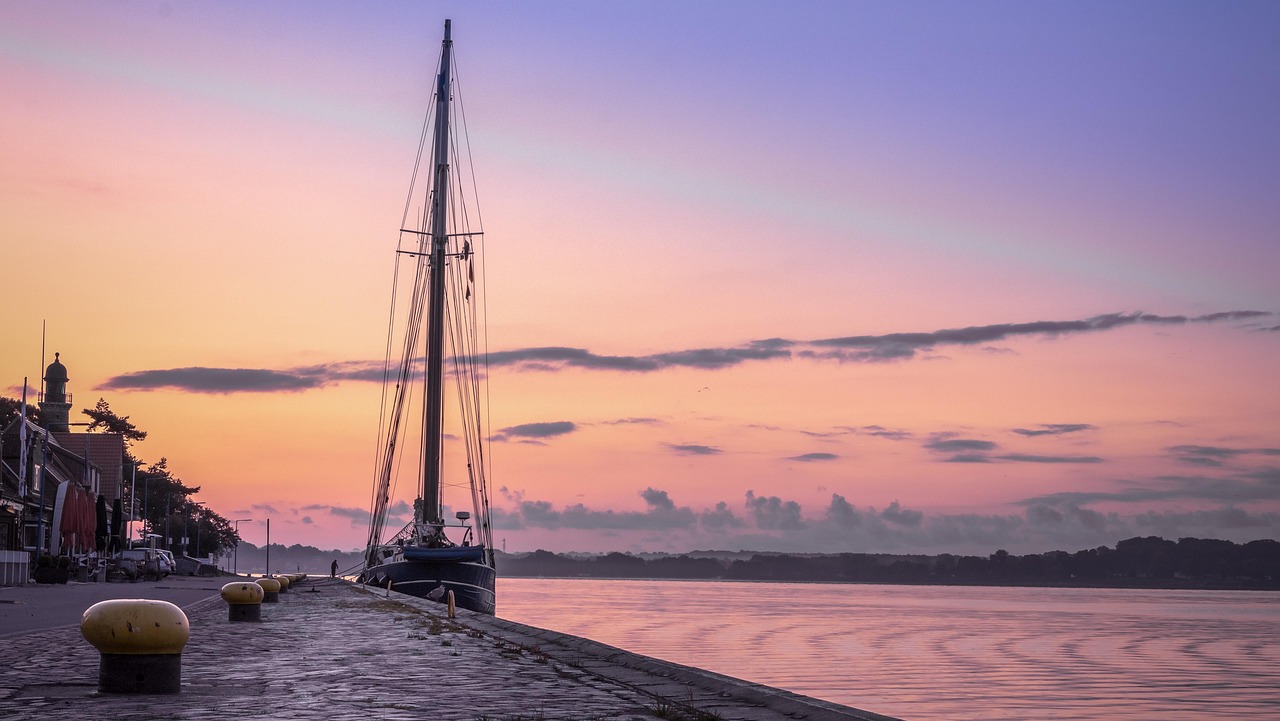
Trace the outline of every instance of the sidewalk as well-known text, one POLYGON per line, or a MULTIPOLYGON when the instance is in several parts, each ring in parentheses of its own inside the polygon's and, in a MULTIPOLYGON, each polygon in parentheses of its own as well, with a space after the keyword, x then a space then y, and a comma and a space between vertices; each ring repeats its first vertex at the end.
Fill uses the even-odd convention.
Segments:
POLYGON ((6 636, 62 626, 78 625, 84 610, 98 601, 115 598, 147 598, 165 600, 182 607, 212 596, 217 596, 223 584, 236 580, 233 576, 205 577, 192 577, 171 575, 158 581, 141 581, 134 583, 82 583, 74 581, 64 584, 33 584, 0 587, 0 646, 6 636))
POLYGON ((310 579, 280 596, 280 604, 263 604, 262 623, 228 623, 226 606, 217 596, 186 607, 192 634, 182 658, 182 693, 168 696, 97 695, 98 652, 80 637, 78 626, 46 629, 0 639, 6 670, 0 677, 0 718, 67 719, 105 718, 139 720, 255 717, 267 719, 403 719, 407 721, 526 721, 560 719, 657 719, 768 721, 799 718, 879 720, 883 717, 629 653, 586 640, 463 611, 451 622, 440 604, 324 578, 310 579))

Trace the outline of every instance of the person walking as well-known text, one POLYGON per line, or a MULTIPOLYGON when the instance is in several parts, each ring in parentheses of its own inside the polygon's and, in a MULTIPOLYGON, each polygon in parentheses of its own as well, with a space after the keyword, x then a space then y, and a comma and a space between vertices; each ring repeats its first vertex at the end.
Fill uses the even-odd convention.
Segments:
POLYGON ((336 577, 338 569, 338 560, 334 559, 331 565, 331 577, 336 577))

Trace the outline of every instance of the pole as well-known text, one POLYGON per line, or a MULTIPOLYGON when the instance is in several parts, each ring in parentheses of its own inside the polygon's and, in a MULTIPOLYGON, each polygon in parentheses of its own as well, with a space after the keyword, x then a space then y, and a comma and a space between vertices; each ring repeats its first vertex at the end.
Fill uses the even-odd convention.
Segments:
POLYGON ((46 427, 44 442, 42 446, 42 456, 39 499, 38 520, 37 558, 43 555, 44 543, 44 515, 45 508, 44 495, 44 491, 47 480, 47 449, 49 441, 49 433, 46 427))
POLYGON ((446 20, 440 70, 437 80, 433 157, 435 168, 430 214, 431 261, 429 282, 427 356, 423 382, 425 386, 423 413, 425 424, 421 465, 422 482, 421 489, 423 502, 421 516, 415 513, 415 523, 441 524, 441 474, 443 393, 441 383, 443 365, 445 301, 445 265, 448 240, 447 231, 449 176, 449 116, 451 53, 450 21, 446 20))
POLYGON ((166 494, 165 515, 165 539, 164 548, 167 550, 171 550, 170 537, 170 494, 166 494))
POLYGON ((270 550, 270 520, 269 517, 266 521, 266 561, 265 576, 270 578, 270 566, 269 562, 270 550))
POLYGON ((241 522, 246 522, 254 520, 250 518, 244 519, 234 519, 236 538, 236 544, 233 550, 233 574, 238 575, 238 548, 240 541, 238 530, 238 524, 241 522))
POLYGON ((137 462, 135 459, 131 464, 130 500, 129 515, 130 523, 126 529, 126 539, 122 539, 124 543, 126 549, 132 541, 132 531, 133 525, 136 520, 136 478, 137 462))

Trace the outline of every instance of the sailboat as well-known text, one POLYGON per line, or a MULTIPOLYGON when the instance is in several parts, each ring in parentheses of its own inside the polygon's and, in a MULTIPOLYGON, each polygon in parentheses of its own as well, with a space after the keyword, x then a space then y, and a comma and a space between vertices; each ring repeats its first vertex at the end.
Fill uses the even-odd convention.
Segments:
POLYGON ((451 596, 459 607, 493 615, 496 571, 489 516, 488 481, 486 341, 481 326, 485 315, 482 259, 483 231, 472 228, 471 214, 479 215, 473 185, 460 177, 472 167, 464 151, 466 132, 452 133, 454 123, 462 121, 454 72, 450 23, 447 19, 433 102, 423 129, 397 247, 390 334, 383 374, 383 405, 366 555, 359 581, 444 603, 451 596), (390 502, 402 466, 416 467, 416 493, 411 520, 385 539, 386 522, 398 505, 390 502), (409 298, 398 302, 400 278, 411 279, 409 298), (424 174, 430 181, 420 194, 415 187, 424 174), (456 510, 457 494, 471 510, 456 510), (446 400, 446 382, 457 391, 446 400), (405 463, 416 440, 416 458, 405 463))

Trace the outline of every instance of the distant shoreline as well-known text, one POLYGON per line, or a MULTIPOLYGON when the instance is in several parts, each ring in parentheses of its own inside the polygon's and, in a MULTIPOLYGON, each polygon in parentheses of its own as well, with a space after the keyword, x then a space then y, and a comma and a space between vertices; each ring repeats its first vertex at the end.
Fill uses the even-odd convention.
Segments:
POLYGON ((1256 591, 1275 592, 1280 591, 1280 584, 1258 587, 1201 585, 1197 586, 1149 584, 1143 585, 1105 585, 1093 583, 988 583, 933 582, 845 581, 810 579, 773 580, 769 579, 684 578, 650 576, 644 577, 637 576, 537 575, 502 573, 500 568, 498 578, 554 580, 648 581, 779 584, 789 583, 860 586, 890 586, 953 587, 1076 589, 1224 591, 1256 591))
POLYGON ((987 556, 868 554, 864 553, 802 554, 702 552, 675 556, 656 553, 647 557, 618 553, 584 557, 557 554, 541 550, 526 554, 501 554, 497 563, 500 576, 515 577, 749 581, 897 585, 1198 590, 1280 590, 1280 542, 1268 539, 1241 544, 1213 539, 1184 538, 1174 542, 1153 536, 1118 541, 1115 548, 1102 547, 1070 553, 1061 551, 1016 556, 1001 550, 987 556))

